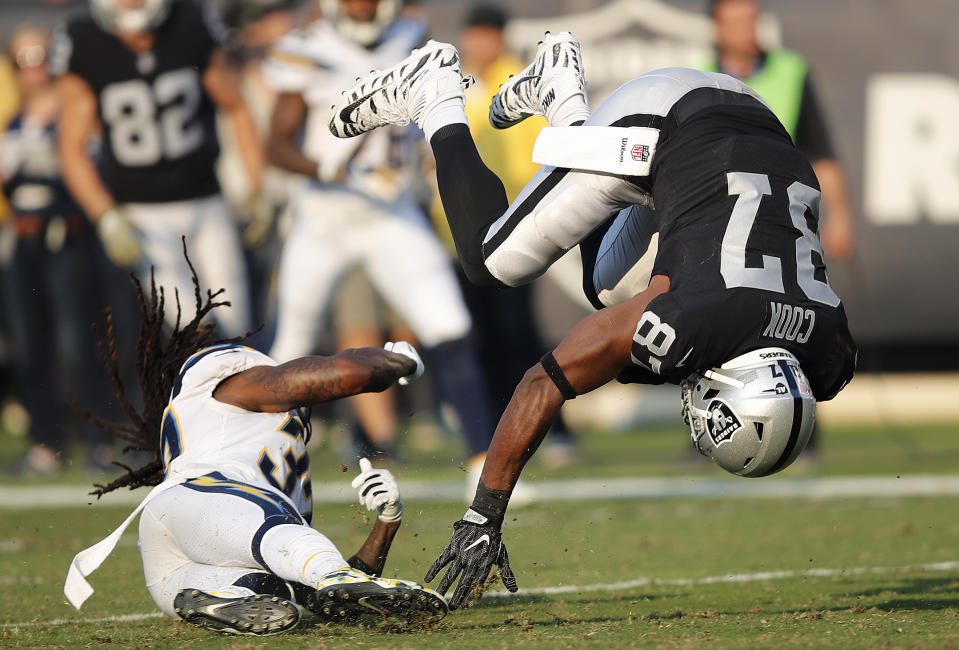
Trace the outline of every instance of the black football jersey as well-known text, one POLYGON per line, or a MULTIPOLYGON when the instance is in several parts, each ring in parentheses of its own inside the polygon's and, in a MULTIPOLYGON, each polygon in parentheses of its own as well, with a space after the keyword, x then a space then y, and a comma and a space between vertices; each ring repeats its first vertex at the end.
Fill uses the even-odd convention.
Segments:
POLYGON ((215 111, 201 79, 219 42, 203 10, 190 1, 173 2, 167 18, 154 32, 155 41, 151 50, 142 54, 132 52, 113 34, 105 31, 88 15, 71 21, 55 40, 54 64, 57 72, 70 72, 84 79, 91 87, 98 101, 98 111, 104 134, 100 164, 101 176, 117 202, 170 202, 207 196, 220 191, 214 170, 219 148, 215 130, 215 111))
POLYGON ((695 371, 716 367, 737 356, 760 348, 781 347, 796 355, 818 400, 831 399, 852 378, 857 354, 841 301, 829 285, 818 235, 819 184, 810 165, 769 109, 751 95, 713 87, 691 89, 670 105, 664 115, 633 114, 620 119, 620 127, 634 123, 659 129, 656 153, 648 175, 629 179, 653 196, 659 228, 658 250, 651 274, 670 278, 670 291, 652 300, 637 325, 632 347, 633 366, 623 373, 620 380, 647 383, 678 383, 695 371))

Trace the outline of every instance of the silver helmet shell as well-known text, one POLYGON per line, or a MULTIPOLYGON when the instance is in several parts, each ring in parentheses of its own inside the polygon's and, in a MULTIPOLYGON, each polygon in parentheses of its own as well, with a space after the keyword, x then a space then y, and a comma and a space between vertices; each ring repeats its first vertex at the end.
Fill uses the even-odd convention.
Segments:
POLYGON ((690 426, 692 440, 697 449, 730 473, 746 477, 762 477, 778 472, 791 464, 805 447, 811 435, 815 420, 816 402, 807 379, 794 355, 782 348, 763 348, 735 358, 717 368, 692 375, 682 383, 683 418, 690 426))
POLYGON ((379 41, 388 26, 396 20, 402 5, 402 0, 379 0, 376 13, 373 20, 369 22, 363 22, 357 21, 346 15, 341 6, 341 0, 319 0, 320 8, 323 16, 333 24, 337 31, 351 40, 364 47, 372 46, 379 41))
POLYGON ((162 24, 170 9, 170 0, 143 0, 138 7, 123 7, 115 0, 90 0, 92 14, 95 20, 103 30, 113 33, 137 33, 148 32, 162 24))

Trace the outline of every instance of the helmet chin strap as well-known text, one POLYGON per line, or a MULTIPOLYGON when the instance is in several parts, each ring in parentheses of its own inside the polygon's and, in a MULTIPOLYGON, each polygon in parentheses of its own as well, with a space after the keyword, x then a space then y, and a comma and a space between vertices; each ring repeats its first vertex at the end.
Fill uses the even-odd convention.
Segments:
POLYGON ((720 373, 714 370, 706 370, 703 374, 704 377, 723 383, 735 388, 742 389, 745 387, 745 383, 736 379, 720 373))

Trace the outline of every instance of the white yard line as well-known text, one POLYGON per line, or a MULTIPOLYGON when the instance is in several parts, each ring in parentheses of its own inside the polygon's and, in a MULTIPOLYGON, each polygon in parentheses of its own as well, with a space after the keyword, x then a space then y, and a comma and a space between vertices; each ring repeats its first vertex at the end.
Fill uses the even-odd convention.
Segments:
MULTIPOLYGON (((485 598, 502 598, 515 596, 548 595, 610 591, 621 591, 649 586, 690 586, 732 583, 758 582, 793 578, 850 576, 870 574, 884 574, 907 573, 919 571, 950 571, 959 569, 959 561, 940 562, 892 567, 869 567, 808 569, 800 571, 787 570, 723 575, 694 578, 667 578, 645 577, 620 582, 579 585, 561 585, 523 589, 513 594, 505 591, 487 592, 485 598)), ((50 620, 0 624, 0 628, 37 627, 52 627, 69 624, 86 624, 137 621, 163 617, 159 612, 95 618, 63 618, 50 620)))
POLYGON ((825 577, 848 576, 868 574, 886 574, 919 571, 948 571, 959 569, 959 561, 943 562, 895 567, 857 567, 845 569, 811 569, 799 571, 775 571, 689 578, 665 578, 645 577, 627 581, 586 585, 564 585, 522 589, 514 593, 503 591, 487 592, 484 596, 496 598, 529 595, 550 595, 602 591, 619 591, 654 585, 677 586, 690 586, 715 584, 756 582, 801 577, 825 577))
MULTIPOLYGON (((560 480, 530 481, 530 485, 536 489, 536 500, 542 502, 623 499, 723 498, 803 498, 818 499, 876 497, 959 496, 959 476, 941 475, 919 475, 899 478, 891 476, 867 476, 784 478, 752 480, 733 477, 711 478, 684 477, 666 478, 591 478, 560 480)), ((0 487, 0 509, 25 509, 75 507, 86 507, 90 505, 129 506, 138 504, 147 490, 113 492, 98 500, 87 495, 87 486, 38 486, 29 488, 17 487, 0 487)), ((411 481, 402 482, 404 502, 458 502, 463 500, 464 486, 463 481, 411 481)), ((313 500, 318 504, 353 503, 356 492, 344 483, 313 483, 313 500)))

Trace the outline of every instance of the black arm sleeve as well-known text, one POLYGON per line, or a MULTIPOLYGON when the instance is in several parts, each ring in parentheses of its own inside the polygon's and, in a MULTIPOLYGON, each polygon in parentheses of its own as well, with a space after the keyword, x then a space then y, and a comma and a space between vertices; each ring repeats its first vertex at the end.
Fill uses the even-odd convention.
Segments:
POLYGON ((808 72, 804 80, 801 104, 796 133, 796 145, 812 161, 835 158, 829 132, 808 72))

